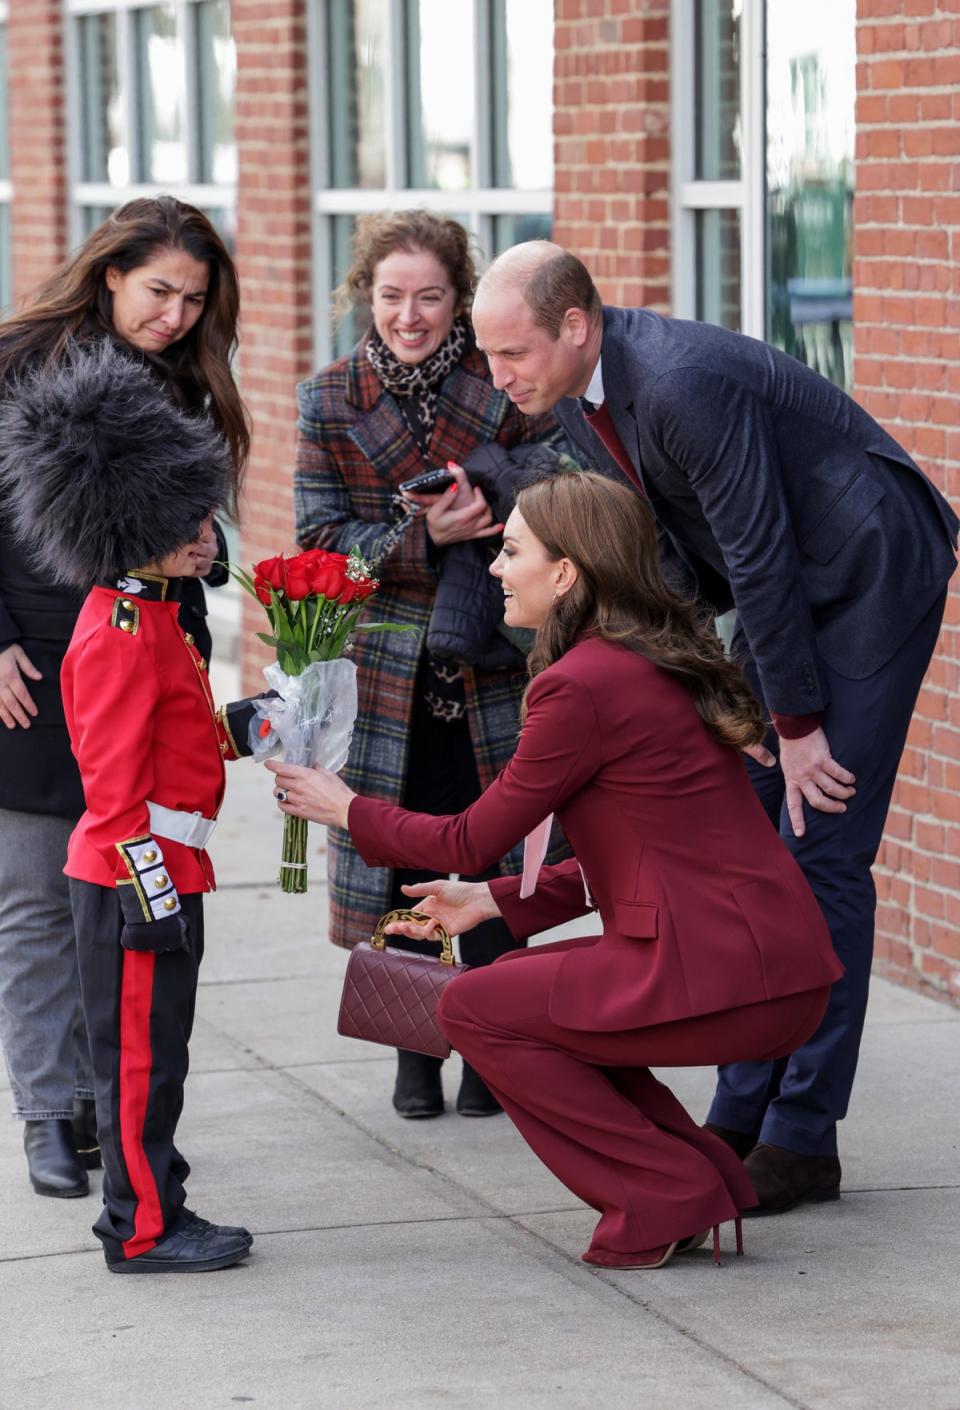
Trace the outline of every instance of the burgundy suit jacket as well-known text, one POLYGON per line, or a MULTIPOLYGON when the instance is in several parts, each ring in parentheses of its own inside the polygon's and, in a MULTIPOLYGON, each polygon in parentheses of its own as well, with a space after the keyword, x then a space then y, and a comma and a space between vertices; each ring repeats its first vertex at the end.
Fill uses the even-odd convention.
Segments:
POLYGON ((351 802, 347 826, 366 863, 478 874, 554 810, 577 858, 542 870, 534 895, 520 900, 518 876, 492 881, 493 896, 518 940, 591 910, 584 882, 603 921, 603 933, 565 952, 549 996, 549 1017, 560 1026, 586 1030, 623 1030, 725 1010, 828 985, 843 973, 818 906, 805 878, 759 804, 739 753, 714 741, 685 688, 637 653, 596 639, 583 639, 535 680, 528 693, 528 715, 512 761, 475 803, 458 815, 432 817, 359 796, 351 802))

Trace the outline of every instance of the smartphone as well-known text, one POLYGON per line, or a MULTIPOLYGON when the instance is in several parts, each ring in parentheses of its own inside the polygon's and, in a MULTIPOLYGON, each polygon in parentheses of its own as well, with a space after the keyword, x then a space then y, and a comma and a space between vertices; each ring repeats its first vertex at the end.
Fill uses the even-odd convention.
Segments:
POLYGON ((455 482, 455 478, 446 468, 432 468, 401 483, 398 488, 402 492, 412 492, 418 494, 433 494, 442 492, 455 482))

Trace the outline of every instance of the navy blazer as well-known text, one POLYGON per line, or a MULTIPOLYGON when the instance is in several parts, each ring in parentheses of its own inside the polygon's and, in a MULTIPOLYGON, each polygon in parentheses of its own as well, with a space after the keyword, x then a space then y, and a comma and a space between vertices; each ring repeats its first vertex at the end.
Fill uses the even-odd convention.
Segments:
MULTIPOLYGON (((847 678, 864 679, 887 662, 934 603, 956 567, 957 515, 900 445, 843 391, 792 357, 758 340, 713 325, 661 317, 647 309, 605 309, 601 360, 606 403, 623 444, 641 477, 657 520, 665 573, 676 585, 707 600, 721 613, 736 605, 739 625, 755 658, 768 709, 787 715, 821 711, 828 701, 820 661, 847 678)), ((555 412, 586 463, 621 479, 622 473, 585 420, 577 399, 561 400, 555 412)))

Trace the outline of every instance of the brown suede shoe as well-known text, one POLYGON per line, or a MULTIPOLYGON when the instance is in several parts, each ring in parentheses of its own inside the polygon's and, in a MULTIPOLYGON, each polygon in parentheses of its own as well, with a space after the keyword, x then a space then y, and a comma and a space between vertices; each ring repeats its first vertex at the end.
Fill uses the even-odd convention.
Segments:
POLYGON ((738 1131, 709 1122, 704 1123, 704 1129, 715 1135, 731 1148, 742 1161, 756 1146, 757 1139, 755 1135, 738 1131))
POLYGON ((760 1217, 784 1213, 805 1202, 823 1202, 840 1198, 841 1165, 837 1156, 809 1156, 760 1142, 743 1162, 759 1201, 759 1206, 742 1211, 745 1218, 760 1217))

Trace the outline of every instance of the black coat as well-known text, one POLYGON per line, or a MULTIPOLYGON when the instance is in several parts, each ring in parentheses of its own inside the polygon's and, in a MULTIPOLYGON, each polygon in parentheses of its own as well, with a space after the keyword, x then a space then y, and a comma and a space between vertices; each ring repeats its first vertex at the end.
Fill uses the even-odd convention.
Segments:
MULTIPOLYGON (((523 656, 532 644, 533 632, 505 627, 503 590, 498 580, 489 573, 490 566, 500 549, 500 540, 471 540, 453 543, 439 554, 437 587, 426 638, 429 655, 487 669, 523 669, 523 656)), ((487 442, 470 453, 462 463, 472 486, 480 486, 497 522, 505 522, 513 508, 517 492, 523 484, 574 465, 561 442, 560 448, 537 443, 508 447, 487 442)))
MULTIPOLYGON (((11 537, 0 519, 0 651, 17 642, 44 679, 25 681, 39 712, 28 729, 0 727, 0 808, 29 813, 53 815, 73 820, 79 817, 85 807, 78 769, 70 749, 60 694, 60 669, 84 595, 77 591, 42 580, 30 565, 26 551, 11 537)), ((207 622, 203 585, 196 579, 183 580, 179 618, 184 629, 192 634, 202 655, 209 660, 211 642, 207 622)), ((227 579, 226 570, 215 568, 206 581, 218 585, 227 579)), ((226 558, 226 546, 218 527, 221 557, 226 558)))

